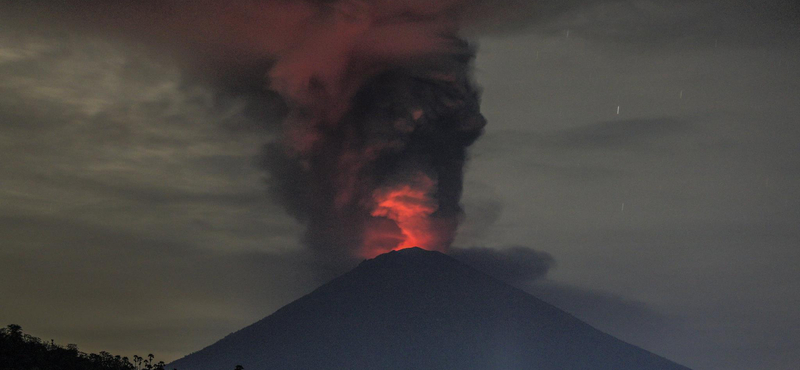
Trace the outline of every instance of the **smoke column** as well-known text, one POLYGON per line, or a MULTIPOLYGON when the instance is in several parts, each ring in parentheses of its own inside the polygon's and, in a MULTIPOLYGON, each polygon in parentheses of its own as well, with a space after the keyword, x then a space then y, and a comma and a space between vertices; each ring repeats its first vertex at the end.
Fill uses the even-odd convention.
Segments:
POLYGON ((290 213, 306 225, 305 243, 318 255, 327 261, 355 257, 371 257, 390 250, 415 246, 445 252, 453 240, 461 212, 460 205, 466 149, 481 135, 485 121, 479 110, 479 96, 470 79, 470 65, 473 55, 471 46, 458 38, 458 3, 401 1, 385 2, 339 1, 322 5, 322 10, 296 46, 280 55, 269 73, 270 86, 284 97, 290 106, 290 112, 284 123, 284 138, 268 146, 263 162, 270 175, 271 191, 290 213))

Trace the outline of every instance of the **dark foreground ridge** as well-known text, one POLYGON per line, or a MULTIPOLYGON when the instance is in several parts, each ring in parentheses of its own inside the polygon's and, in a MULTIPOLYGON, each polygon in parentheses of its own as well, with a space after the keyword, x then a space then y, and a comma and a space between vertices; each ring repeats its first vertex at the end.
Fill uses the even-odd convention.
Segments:
POLYGON ((682 366, 601 332, 560 310, 522 291, 485 275, 441 253, 413 248, 391 252, 362 262, 359 266, 261 320, 169 365, 182 370, 209 370, 226 369, 240 363, 246 370, 289 369, 422 369, 485 370, 489 369, 588 370, 689 370, 682 366))

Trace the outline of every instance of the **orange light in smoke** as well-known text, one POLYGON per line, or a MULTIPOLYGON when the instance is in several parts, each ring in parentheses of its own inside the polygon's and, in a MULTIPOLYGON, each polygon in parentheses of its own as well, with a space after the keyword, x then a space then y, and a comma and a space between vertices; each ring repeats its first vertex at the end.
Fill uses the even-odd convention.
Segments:
POLYGON ((442 239, 430 216, 438 209, 437 201, 430 196, 437 185, 433 180, 421 173, 413 182, 395 187, 377 190, 373 195, 375 206, 371 213, 372 217, 377 217, 393 221, 393 226, 385 223, 375 222, 373 226, 369 227, 365 235, 365 251, 370 257, 391 250, 396 250, 413 247, 418 247, 426 249, 442 249, 442 239))

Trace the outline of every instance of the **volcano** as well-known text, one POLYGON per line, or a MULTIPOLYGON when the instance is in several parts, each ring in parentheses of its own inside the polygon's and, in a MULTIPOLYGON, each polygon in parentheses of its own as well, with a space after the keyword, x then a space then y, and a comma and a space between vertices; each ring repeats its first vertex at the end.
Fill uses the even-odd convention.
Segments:
POLYGON ((390 252, 362 262, 354 269, 280 309, 267 317, 169 365, 180 370, 208 370, 231 369, 239 363, 249 370, 284 369, 438 369, 469 370, 473 369, 610 370, 689 370, 687 368, 603 333, 569 314, 516 288, 488 276, 442 253, 415 248, 390 252))

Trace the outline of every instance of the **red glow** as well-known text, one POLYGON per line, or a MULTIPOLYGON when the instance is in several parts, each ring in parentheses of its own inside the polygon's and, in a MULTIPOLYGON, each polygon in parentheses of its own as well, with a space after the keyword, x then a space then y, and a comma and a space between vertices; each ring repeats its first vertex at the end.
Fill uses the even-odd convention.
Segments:
POLYGON ((368 257, 393 250, 415 247, 432 250, 442 250, 446 247, 446 243, 448 230, 436 227, 437 222, 430 216, 439 208, 436 200, 431 196, 437 184, 427 176, 420 174, 413 182, 378 190, 373 195, 375 206, 371 213, 374 218, 368 225, 364 238, 364 254, 368 257))

